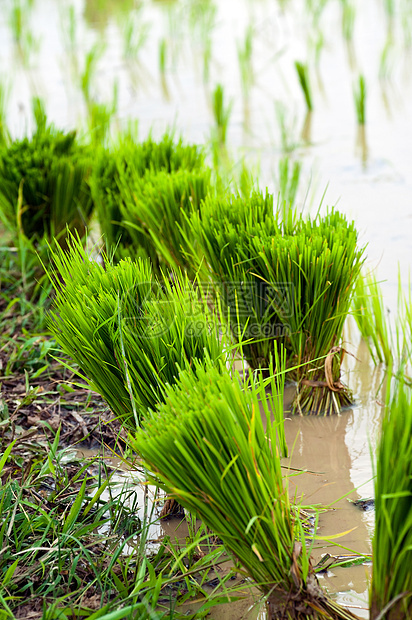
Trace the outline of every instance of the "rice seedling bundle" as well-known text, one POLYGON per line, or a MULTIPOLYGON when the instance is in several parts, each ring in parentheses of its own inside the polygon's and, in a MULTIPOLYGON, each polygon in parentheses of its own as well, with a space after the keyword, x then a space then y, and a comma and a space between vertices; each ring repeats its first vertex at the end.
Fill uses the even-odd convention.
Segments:
MULTIPOLYGON (((156 183, 156 173, 163 173, 159 179, 160 189, 165 180, 165 175, 170 175, 170 179, 174 178, 174 174, 183 170, 189 172, 204 169, 204 154, 199 147, 192 145, 184 145, 182 140, 175 141, 172 134, 167 134, 157 143, 151 138, 141 143, 137 143, 135 137, 130 133, 123 136, 114 150, 105 150, 101 152, 92 179, 93 194, 97 207, 100 225, 105 238, 108 250, 117 261, 128 256, 150 258, 157 275, 160 275, 160 260, 156 245, 143 218, 154 199, 152 188, 148 204, 144 201, 142 213, 139 209, 144 192, 145 178, 148 174, 150 188, 156 183), (135 190, 140 200, 136 207, 135 190)), ((185 198, 180 197, 180 201, 195 196, 197 191, 188 183, 182 190, 185 198)), ((163 222, 170 212, 162 213, 159 220, 163 222)), ((168 222, 168 226, 178 230, 174 221, 168 222)), ((159 211, 162 206, 158 199, 155 205, 159 211)), ((157 228, 154 234, 156 235, 161 224, 156 220, 157 228)), ((170 191, 167 200, 169 205, 170 191)))
POLYGON ((221 200, 211 198, 204 203, 201 214, 192 219, 192 226, 212 272, 212 276, 231 317, 232 331, 236 328, 235 337, 243 337, 242 349, 251 368, 268 368, 275 343, 282 343, 286 349, 288 366, 295 368, 293 377, 298 381, 298 390, 293 409, 302 413, 335 413, 350 402, 350 393, 340 381, 339 372, 343 350, 339 348, 343 325, 349 310, 353 289, 362 261, 362 251, 357 248, 357 234, 353 224, 349 224, 343 216, 333 211, 324 217, 313 220, 295 219, 292 212, 290 222, 282 223, 277 214, 273 215, 273 199, 267 195, 256 194, 244 202, 239 198, 221 200))
POLYGON ((152 407, 163 398, 164 385, 175 381, 180 369, 190 365, 195 358, 201 360, 207 356, 214 360, 225 357, 225 339, 219 339, 217 323, 207 307, 206 300, 199 298, 198 293, 185 277, 175 274, 174 281, 159 285, 153 277, 149 261, 122 260, 116 265, 108 263, 105 267, 89 258, 78 240, 71 239, 68 254, 60 249, 51 252, 54 267, 49 275, 56 289, 54 306, 49 318, 49 327, 58 344, 80 367, 79 373, 93 390, 101 394, 115 415, 132 425, 138 425, 147 408, 152 407))
POLYGON ((163 171, 157 172, 147 172, 143 178, 136 176, 120 180, 122 201, 121 214, 123 225, 132 240, 132 247, 139 247, 143 236, 144 247, 150 247, 156 264, 165 269, 170 268, 183 270, 193 279, 196 273, 192 260, 186 259, 185 238, 189 229, 188 221, 192 213, 198 212, 200 204, 210 191, 210 169, 204 168, 193 170, 179 170, 171 174, 163 171))
MULTIPOLYGON (((269 194, 264 195, 256 192, 247 200, 240 197, 224 198, 209 198, 204 201, 200 213, 192 214, 191 223, 194 237, 198 240, 212 276, 214 286, 221 296, 223 309, 227 309, 227 315, 232 317, 231 326, 237 341, 243 340, 243 352, 251 368, 268 367, 275 340, 284 341, 275 329, 275 334, 269 333, 267 326, 278 325, 276 314, 265 298, 266 283, 256 277, 253 267, 255 252, 251 247, 251 239, 254 235, 271 234, 281 234, 274 216, 273 196, 269 194)), ((195 250, 191 257, 196 261, 195 250)))
POLYGON ((393 385, 395 393, 387 398, 387 404, 383 416, 380 437, 376 457, 375 498, 376 521, 373 542, 373 560, 371 598, 370 606, 372 619, 377 617, 388 620, 410 619, 412 615, 412 447, 411 439, 412 433, 412 391, 400 380, 393 385))
MULTIPOLYGON (((196 373, 182 372, 177 384, 169 388, 165 402, 147 416, 144 426, 130 442, 139 451, 146 465, 155 476, 155 481, 187 509, 193 512, 221 538, 225 547, 240 563, 245 574, 253 579, 268 601, 269 618, 352 618, 350 614, 328 599, 319 587, 311 563, 303 526, 296 507, 291 506, 282 475, 280 457, 286 450, 283 437, 283 374, 271 378, 271 396, 267 397, 262 377, 251 377, 244 386, 238 374, 230 375, 211 365, 204 366, 196 363, 196 373), (261 416, 266 417, 266 432, 261 416)), ((279 368, 284 369, 284 359, 279 360, 275 353, 274 358, 279 368)))
POLYGON ((4 145, 0 150, 0 217, 15 237, 19 232, 33 240, 58 238, 60 243, 64 243, 67 228, 72 231, 77 230, 82 236, 92 211, 93 203, 88 183, 92 162, 89 149, 78 144, 75 132, 65 133, 45 124, 46 118, 40 103, 36 102, 37 128, 33 136, 4 145))

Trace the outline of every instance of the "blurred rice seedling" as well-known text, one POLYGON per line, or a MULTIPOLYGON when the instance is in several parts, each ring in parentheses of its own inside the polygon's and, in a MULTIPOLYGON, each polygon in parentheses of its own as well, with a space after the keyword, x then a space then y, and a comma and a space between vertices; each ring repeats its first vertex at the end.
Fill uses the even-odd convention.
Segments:
POLYGON ((366 97, 367 93, 366 86, 366 82, 364 76, 360 74, 358 81, 353 90, 353 93, 355 106, 357 121, 359 125, 365 125, 366 119, 366 97))
POLYGON ((243 43, 238 42, 237 49, 240 73, 242 89, 245 97, 247 95, 254 80, 254 74, 252 61, 253 57, 253 46, 254 30, 252 25, 249 25, 246 31, 243 43))
POLYGON ((387 320, 387 314, 385 310, 382 293, 378 282, 372 272, 366 275, 360 274, 357 281, 352 304, 354 317, 362 337, 365 340, 374 363, 384 363, 389 366, 393 362, 392 343, 392 332, 387 320))
POLYGON ((123 28, 123 57, 129 60, 136 60, 140 52, 147 40, 150 28, 149 24, 143 20, 142 12, 143 4, 137 4, 132 12, 128 13, 125 17, 123 28))
POLYGON ((7 118, 6 114, 8 97, 9 91, 7 86, 4 82, 0 81, 0 149, 4 147, 10 140, 10 137, 7 125, 7 118))
POLYGON ((226 143, 227 131, 230 119, 232 108, 232 102, 227 103, 225 102, 224 87, 220 84, 218 84, 213 92, 212 101, 212 106, 215 125, 215 130, 216 140, 219 145, 225 145, 226 143))
POLYGON ((97 41, 86 54, 84 61, 84 67, 80 77, 80 86, 85 100, 87 104, 93 99, 91 91, 92 82, 95 76, 97 70, 97 66, 99 61, 103 55, 106 46, 100 41, 97 41))
POLYGON ((295 66, 299 81, 304 97, 308 111, 312 111, 313 107, 313 103, 311 90, 310 86, 308 65, 302 62, 296 61, 295 66))
POLYGON ((34 99, 33 108, 36 124, 36 129, 32 137, 7 143, 0 150, 0 218, 9 233, 11 242, 17 247, 23 242, 26 251, 32 251, 32 259, 40 266, 35 255, 35 251, 45 247, 45 240, 51 242, 55 238, 64 245, 67 230, 78 231, 79 235, 83 235, 92 212, 93 204, 88 179, 91 173, 92 161, 89 148, 80 144, 77 140, 75 132, 65 133, 48 124, 44 108, 40 100, 34 99))
POLYGON ((375 364, 383 363, 388 367, 392 368, 395 373, 402 375, 407 382, 412 381, 408 375, 412 361, 412 303, 410 277, 406 287, 402 283, 401 272, 399 268, 398 286, 397 312, 391 317, 388 309, 385 309, 384 300, 381 288, 374 274, 370 273, 360 276, 357 283, 352 306, 353 314, 361 335, 368 347, 372 359, 375 364))

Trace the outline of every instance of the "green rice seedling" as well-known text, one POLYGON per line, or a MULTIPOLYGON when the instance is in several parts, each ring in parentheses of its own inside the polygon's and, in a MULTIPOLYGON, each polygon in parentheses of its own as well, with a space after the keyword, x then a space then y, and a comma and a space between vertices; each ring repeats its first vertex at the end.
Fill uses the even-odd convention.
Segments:
MULTIPOLYGON (((177 384, 168 388, 166 401, 148 415, 144 426, 131 441, 131 445, 139 452, 157 484, 203 521, 222 540, 225 547, 241 566, 241 573, 251 578, 268 602, 268 618, 352 618, 351 614, 329 599, 319 586, 310 559, 310 549, 298 509, 291 505, 282 474, 280 456, 287 450, 283 440, 283 373, 270 379, 271 393, 268 397, 262 377, 250 377, 244 386, 238 374, 222 374, 212 365, 203 366, 196 363, 196 376, 186 371, 182 373, 177 384), (265 432, 262 417, 267 421, 265 432)), ((275 362, 280 371, 284 371, 284 358, 279 359, 275 352, 275 362)))
POLYGON ((369 273, 365 276, 361 274, 358 278, 356 285, 352 304, 354 317, 362 337, 365 340, 374 363, 384 363, 389 367, 393 362, 392 341, 393 339, 391 329, 388 322, 381 290, 374 274, 369 273))
POLYGON ((91 182, 93 195, 97 208, 101 230, 105 237, 109 254, 113 253, 116 260, 126 256, 150 258, 156 274, 160 276, 160 259, 155 241, 165 240, 164 252, 170 253, 171 242, 176 241, 175 249, 181 254, 179 243, 180 231, 175 223, 176 219, 184 225, 181 203, 193 205, 193 201, 197 204, 206 189, 208 173, 205 171, 203 150, 193 145, 185 145, 181 140, 175 140, 172 133, 166 133, 160 141, 156 142, 151 137, 139 144, 135 135, 127 134, 121 137, 116 147, 101 152, 94 170, 91 182), (146 212, 151 208, 156 209, 156 213, 147 213, 154 226, 154 238, 145 222, 146 212), (166 193, 163 197, 159 192, 162 187, 166 187, 166 193), (169 229, 172 229, 172 239, 166 238, 169 229), (172 184, 176 174, 176 187, 172 184), (148 182, 145 193, 145 178, 148 182), (179 187, 181 191, 178 197, 179 187))
POLYGON ((90 102, 92 98, 91 93, 91 89, 92 81, 95 75, 98 63, 104 53, 105 47, 101 41, 97 41, 86 54, 84 62, 84 67, 80 77, 80 87, 83 93, 86 103, 90 102))
POLYGON ((28 64, 33 53, 39 46, 39 40, 35 38, 29 23, 29 17, 32 4, 30 0, 13 0, 10 11, 9 23, 13 36, 14 41, 22 61, 26 66, 28 64))
POLYGON ((237 45, 238 58, 239 64, 242 89, 245 96, 247 95, 254 80, 254 76, 252 60, 253 54, 253 44, 254 30, 252 25, 249 25, 246 31, 243 44, 239 43, 237 45))
POLYGON ((112 119, 116 115, 118 107, 118 84, 115 80, 113 87, 113 92, 112 101, 110 104, 100 103, 93 101, 89 101, 87 106, 88 110, 88 122, 91 141, 97 148, 106 145, 108 140, 112 119))
POLYGON ((69 27, 68 26, 67 33, 68 48, 71 55, 75 55, 77 44, 76 45, 77 39, 77 26, 76 22, 75 9, 73 5, 70 5, 68 9, 68 13, 67 15, 69 27))
POLYGON ((393 389, 388 391, 386 406, 383 414, 380 437, 376 457, 375 498, 375 530, 372 543, 373 551, 373 561, 370 603, 370 618, 400 619, 412 618, 412 444, 410 440, 412 432, 412 393, 402 380, 393 382, 393 389))
POLYGON ((88 105, 88 126, 92 143, 99 147, 107 144, 110 132, 111 123, 113 118, 116 113, 116 107, 112 104, 99 103, 92 100, 88 105))
POLYGON ((9 21, 14 40, 16 44, 21 43, 23 32, 24 8, 22 4, 21 0, 14 0, 11 9, 9 21))
POLYGON ((247 165, 244 158, 240 164, 240 169, 237 173, 234 182, 234 186, 237 192, 243 196, 246 200, 250 196, 253 191, 257 191, 257 180, 259 176, 259 163, 252 166, 248 162, 247 165))
POLYGON ((312 95, 310 86, 308 65, 298 61, 295 62, 295 67, 305 100, 308 111, 312 111, 313 107, 312 95))
MULTIPOLYGON (((274 216, 274 207, 273 195, 254 192, 247 198, 236 196, 225 198, 208 197, 202 205, 201 212, 192 215, 190 224, 193 232, 190 237, 196 239, 200 246, 211 275, 214 286, 221 296, 223 308, 231 318, 232 330, 235 338, 244 340, 242 348, 245 357, 252 368, 268 368, 275 341, 285 343, 282 337, 283 327, 277 317, 277 313, 265 297, 266 284, 257 278, 253 262, 255 258, 255 250, 251 248, 251 239, 256 235, 281 235, 281 228, 274 216)), ((191 255, 194 264, 199 256, 194 249, 191 255)), ((189 235, 186 242, 190 245, 189 235)))
POLYGON ((358 83, 355 86, 353 91, 355 106, 356 111, 357 121, 359 125, 365 125, 366 120, 366 116, 365 111, 367 90, 366 89, 366 84, 364 76, 360 75, 358 79, 358 83))
POLYGON ((342 30, 343 36, 347 42, 352 41, 356 15, 355 7, 352 0, 341 0, 342 8, 342 30))
POLYGON ((353 290, 362 262, 362 251, 357 246, 357 234, 353 223, 349 224, 341 214, 333 211, 326 216, 308 222, 302 218, 282 223, 279 212, 274 216, 273 195, 253 194, 248 201, 234 197, 225 199, 209 198, 202 205, 201 213, 192 217, 191 225, 211 271, 213 281, 223 300, 222 306, 230 312, 232 328, 235 337, 241 337, 243 341, 242 350, 251 368, 268 368, 275 344, 281 342, 287 350, 288 367, 295 368, 293 376, 299 384, 293 410, 301 413, 332 414, 351 402, 351 394, 340 380, 339 372, 343 351, 340 347, 344 320, 348 314, 353 290))
POLYGON ((218 83, 213 93, 212 105, 215 124, 215 129, 216 139, 219 144, 224 145, 226 142, 227 131, 230 119, 232 108, 232 102, 225 104, 224 89, 222 85, 218 83))
POLYGON ((257 274, 267 283, 287 283, 292 305, 286 310, 281 309, 279 315, 288 332, 287 339, 291 354, 291 364, 298 367, 294 375, 298 383, 296 398, 291 409, 300 413, 330 414, 338 412, 353 401, 350 392, 340 379, 340 368, 344 351, 340 346, 344 322, 349 312, 353 291, 361 268, 363 251, 357 247, 357 233, 353 223, 348 223, 340 213, 333 211, 323 217, 318 216, 314 221, 299 219, 293 234, 273 239, 252 239, 256 255, 257 274))
POLYGON ((202 56, 203 58, 203 72, 202 70, 203 76, 203 80, 206 85, 209 81, 210 77, 210 66, 212 58, 212 42, 211 37, 205 41, 203 48, 203 52, 202 56))
POLYGON ((34 111, 37 127, 32 137, 14 141, 0 150, 0 219, 15 238, 21 233, 37 244, 45 237, 50 240, 55 236, 63 243, 67 230, 77 230, 83 234, 92 210, 93 205, 88 180, 91 170, 92 163, 89 149, 78 143, 75 132, 65 133, 47 125, 47 121, 43 106, 39 100, 34 100, 34 111))
POLYGON ((190 171, 182 169, 171 174, 163 171, 153 173, 147 172, 143 178, 127 173, 125 177, 121 174, 119 183, 122 201, 121 208, 122 223, 132 240, 132 245, 136 247, 142 246, 141 239, 143 234, 145 247, 153 246, 152 255, 157 252, 158 264, 165 268, 182 269, 193 279, 197 270, 186 256, 185 238, 189 229, 188 221, 192 213, 197 212, 202 201, 208 194, 211 188, 210 181, 211 171, 207 168, 190 171))
POLYGON ((130 259, 121 261, 115 266, 109 262, 104 267, 90 258, 79 241, 71 239, 68 253, 58 248, 51 253, 53 268, 49 275, 56 288, 54 307, 50 315, 49 328, 59 345, 79 366, 81 375, 92 389, 102 395, 115 415, 130 425, 138 426, 148 407, 153 407, 163 396, 165 385, 175 381, 181 368, 189 367, 195 358, 201 360, 209 356, 213 360, 225 359, 226 338, 219 339, 217 320, 207 308, 207 298, 201 297, 186 278, 176 273, 172 280, 159 285, 153 277, 149 261, 140 260, 133 263, 130 259))
POLYGON ((141 13, 144 4, 139 4, 131 14, 128 14, 124 22, 123 33, 123 52, 124 58, 136 60, 148 37, 150 26, 149 24, 143 21, 141 13))
POLYGON ((275 105, 276 118, 279 127, 281 147, 282 151, 287 154, 295 150, 299 145, 300 141, 297 136, 296 121, 297 121, 296 116, 292 116, 288 108, 280 102, 276 102, 275 105))
POLYGON ((396 335, 397 355, 398 363, 402 370, 407 369, 412 363, 412 297, 411 278, 409 273, 407 285, 403 287, 401 275, 401 268, 399 264, 398 281, 398 314, 396 322, 396 335))
POLYGON ((166 71, 166 64, 167 46, 167 42, 165 38, 162 38, 160 42, 159 43, 159 67, 160 73, 163 77, 164 76, 166 71))

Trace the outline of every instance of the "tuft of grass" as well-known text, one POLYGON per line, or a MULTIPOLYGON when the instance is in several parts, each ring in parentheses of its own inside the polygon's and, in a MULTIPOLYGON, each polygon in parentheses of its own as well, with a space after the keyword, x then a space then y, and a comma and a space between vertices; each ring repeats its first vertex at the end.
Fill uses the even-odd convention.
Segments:
POLYGON ((7 236, 9 273, 4 280, 7 289, 3 290, 10 304, 15 294, 15 303, 23 316, 32 312, 35 300, 45 302, 50 289, 45 282, 41 261, 47 261, 48 245, 56 242, 64 245, 68 231, 77 231, 82 237, 92 213, 93 203, 88 182, 92 166, 92 160, 89 147, 83 146, 77 141, 75 132, 65 133, 48 124, 43 104, 35 99, 33 105, 36 129, 32 137, 7 142, 0 146, 0 221, 7 229, 7 236))
MULTIPOLYGON (((184 601, 199 596, 210 573, 222 561, 223 547, 205 550, 210 537, 195 531, 187 546, 179 547, 167 538, 156 548, 149 549, 150 528, 156 523, 155 505, 143 491, 143 472, 139 470, 139 482, 131 478, 117 481, 102 459, 80 460, 72 449, 59 449, 60 432, 45 446, 26 442, 19 448, 19 440, 3 444, 0 450, 0 539, 3 551, 0 557, 0 599, 4 617, 14 618, 35 608, 43 610, 42 619, 78 617, 87 618, 138 618, 142 620, 169 620, 183 616, 174 610, 178 600, 184 601), (191 553, 191 567, 185 567, 182 558, 191 553), (199 546, 199 538, 204 545, 200 556, 192 551, 199 546)), ((226 597, 223 578, 222 588, 204 604, 206 610, 226 597)), ((200 615, 205 612, 201 604, 200 615)))
POLYGON ((284 356, 273 358, 281 374, 270 378, 271 393, 268 397, 262 376, 251 376, 243 386, 238 374, 221 374, 216 367, 196 365, 196 375, 184 371, 175 386, 169 388, 165 402, 149 415, 144 426, 130 442, 138 450, 157 483, 187 509, 196 514, 222 540, 225 547, 241 565, 241 572, 252 579, 268 602, 268 618, 286 617, 291 618, 348 618, 353 617, 325 596, 318 584, 310 559, 310 547, 306 541, 304 527, 296 508, 291 505, 282 475, 280 457, 287 450, 283 440, 283 406, 284 356), (266 423, 265 431, 262 416, 266 423))
POLYGON ((405 287, 402 282, 401 272, 399 268, 398 283, 397 313, 392 321, 388 309, 385 309, 384 300, 380 286, 374 274, 370 273, 360 276, 357 283, 352 306, 355 319, 362 337, 366 342, 374 364, 383 363, 409 382, 412 380, 408 377, 412 360, 412 303, 410 281, 410 276, 405 287))
POLYGON ((370 604, 371 618, 384 618, 388 620, 399 618, 410 618, 412 614, 412 445, 410 440, 412 433, 412 391, 401 380, 394 382, 392 390, 388 390, 387 402, 382 420, 381 431, 376 457, 375 502, 376 521, 373 542, 373 562, 370 604))
POLYGON ((353 90, 357 121, 359 125, 365 125, 366 119, 366 114, 365 110, 366 102, 366 98, 367 92, 365 79, 363 75, 359 75, 358 81, 353 90))
POLYGON ((308 65, 299 61, 295 61, 295 67, 298 77, 299 81, 305 100, 308 111, 313 111, 313 106, 312 95, 310 86, 308 65))
POLYGON ((54 305, 49 320, 49 328, 60 346, 79 366, 81 375, 92 389, 102 395, 115 415, 132 426, 138 426, 148 409, 163 399, 165 385, 175 383, 181 369, 189 367, 195 359, 202 360, 210 358, 216 362, 229 354, 226 338, 219 338, 219 329, 216 317, 208 309, 206 295, 202 297, 186 277, 175 273, 172 280, 165 280, 161 286, 154 279, 149 261, 122 260, 116 266, 107 261, 105 267, 91 259, 78 240, 70 239, 68 254, 59 248, 51 252, 53 267, 49 274, 56 288, 54 305))
POLYGON ((193 279, 197 272, 191 261, 187 259, 184 240, 189 228, 188 221, 192 213, 198 212, 201 203, 211 190, 210 178, 211 174, 208 168, 192 170, 178 170, 172 174, 162 171, 155 173, 148 172, 143 178, 126 173, 125 178, 121 173, 119 184, 121 190, 122 204, 122 219, 123 225, 132 239, 132 245, 139 247, 143 235, 145 247, 151 244, 163 268, 182 269, 193 279))

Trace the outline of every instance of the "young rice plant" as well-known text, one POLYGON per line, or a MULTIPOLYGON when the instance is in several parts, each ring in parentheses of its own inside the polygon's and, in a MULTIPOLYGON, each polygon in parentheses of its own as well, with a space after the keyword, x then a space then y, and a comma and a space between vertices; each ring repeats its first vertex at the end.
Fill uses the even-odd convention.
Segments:
POLYGON ((60 249, 51 252, 54 267, 49 274, 56 288, 54 307, 49 320, 49 327, 58 344, 79 365, 79 373, 93 390, 102 395, 115 415, 132 426, 138 426, 148 407, 153 407, 163 399, 165 384, 174 384, 180 370, 191 365, 194 359, 225 359, 225 339, 219 339, 219 329, 216 319, 208 309, 207 304, 187 278, 176 273, 172 281, 165 279, 162 286, 154 279, 149 261, 122 260, 116 266, 107 262, 105 268, 87 254, 78 240, 70 239, 68 253, 60 249))
POLYGON ((241 565, 245 575, 251 577, 268 602, 269 618, 352 618, 350 614, 331 601, 320 588, 310 561, 310 551, 298 509, 291 505, 282 475, 280 457, 286 450, 283 434, 283 405, 284 357, 280 360, 275 352, 274 358, 280 374, 270 379, 271 395, 267 396, 262 376, 251 376, 243 386, 238 374, 221 373, 214 365, 195 362, 196 372, 183 371, 176 385, 169 388, 165 402, 148 415, 143 427, 131 444, 139 451, 158 484, 197 516, 221 538, 225 547, 241 565), (266 424, 265 432, 262 416, 266 424))

